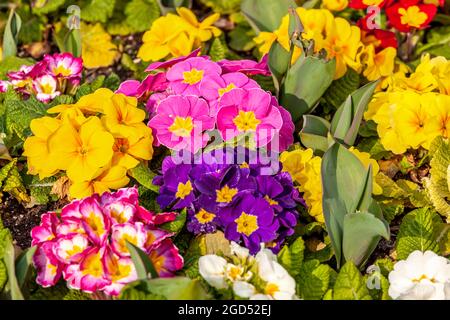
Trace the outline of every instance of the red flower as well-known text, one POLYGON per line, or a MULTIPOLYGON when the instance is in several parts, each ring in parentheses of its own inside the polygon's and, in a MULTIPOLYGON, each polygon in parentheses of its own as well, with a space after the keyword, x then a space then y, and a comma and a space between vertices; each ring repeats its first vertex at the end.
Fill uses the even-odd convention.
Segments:
POLYGON ((354 9, 365 9, 371 6, 376 6, 381 8, 392 1, 393 0, 350 0, 349 7, 353 8, 354 9))
POLYGON ((408 32, 414 29, 422 29, 428 26, 433 19, 436 14, 437 10, 437 6, 430 4, 419 4, 419 0, 401 0, 400 2, 387 8, 386 9, 386 13, 391 24, 395 28, 401 32, 408 32))

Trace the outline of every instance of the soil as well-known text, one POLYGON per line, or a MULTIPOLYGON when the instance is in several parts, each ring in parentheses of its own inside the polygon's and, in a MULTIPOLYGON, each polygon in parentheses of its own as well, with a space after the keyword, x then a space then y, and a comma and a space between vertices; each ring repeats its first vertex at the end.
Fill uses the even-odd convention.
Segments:
POLYGON ((64 206, 65 201, 60 201, 46 205, 41 205, 30 208, 25 208, 14 198, 5 194, 3 201, 0 204, 0 216, 4 226, 9 229, 14 239, 14 243, 21 248, 25 249, 31 246, 31 229, 40 224, 41 215, 49 211, 60 209, 64 206))

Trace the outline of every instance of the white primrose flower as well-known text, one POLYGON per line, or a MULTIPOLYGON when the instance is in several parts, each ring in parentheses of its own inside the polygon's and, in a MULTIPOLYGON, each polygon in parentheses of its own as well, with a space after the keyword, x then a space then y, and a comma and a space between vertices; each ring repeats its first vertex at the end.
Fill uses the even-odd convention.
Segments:
POLYGON ((291 300, 296 299, 296 285, 295 281, 284 268, 276 261, 276 257, 270 250, 264 249, 257 254, 256 259, 258 266, 258 274, 261 279, 265 281, 265 285, 263 294, 259 293, 249 298, 252 300, 265 300, 269 299, 280 300, 291 300))
POLYGON ((232 241, 230 245, 230 249, 231 253, 232 254, 236 256, 240 259, 244 260, 248 258, 250 256, 249 249, 239 246, 236 242, 232 241))
POLYGON ((227 261, 223 258, 216 255, 206 255, 199 258, 199 271, 200 275, 204 278, 207 283, 213 287, 219 289, 224 289, 228 287, 226 280, 227 279, 226 274, 227 261))
POLYGON ((257 294, 255 287, 251 284, 247 282, 243 281, 235 281, 233 284, 233 290, 236 295, 242 298, 250 298, 255 295, 257 294))
POLYGON ((406 260, 400 261, 395 264, 394 270, 390 272, 389 277, 390 286, 389 290, 389 294, 393 299, 404 300, 450 300, 450 265, 449 260, 436 254, 431 251, 422 252, 417 250, 411 253, 406 260))

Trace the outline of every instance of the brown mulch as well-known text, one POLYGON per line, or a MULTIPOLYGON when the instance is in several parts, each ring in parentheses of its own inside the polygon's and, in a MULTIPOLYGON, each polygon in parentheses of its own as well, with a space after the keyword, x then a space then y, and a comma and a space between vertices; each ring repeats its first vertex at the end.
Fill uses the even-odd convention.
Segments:
POLYGON ((5 194, 3 200, 0 204, 0 217, 5 227, 9 229, 13 237, 15 244, 21 248, 25 249, 31 246, 31 236, 30 234, 33 227, 39 225, 40 221, 41 215, 47 212, 60 209, 65 205, 65 201, 59 201, 54 203, 50 203, 46 205, 38 205, 31 208, 25 208, 14 198, 5 194))

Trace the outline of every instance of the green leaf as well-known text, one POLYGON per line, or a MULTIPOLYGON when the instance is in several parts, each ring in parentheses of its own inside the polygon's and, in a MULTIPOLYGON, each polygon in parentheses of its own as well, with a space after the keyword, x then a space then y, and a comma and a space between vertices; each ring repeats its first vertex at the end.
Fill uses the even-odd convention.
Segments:
POLYGON ((271 32, 279 28, 282 18, 288 13, 288 9, 290 6, 297 7, 294 0, 279 0, 275 1, 271 0, 242 0, 241 7, 241 12, 245 15, 249 22, 252 26, 257 32, 263 31, 267 31, 271 32))
POLYGON ((349 261, 342 267, 336 279, 333 292, 334 292, 334 300, 372 300, 363 277, 359 271, 353 263, 349 261))
POLYGON ((60 51, 71 53, 72 55, 76 57, 80 57, 81 55, 82 49, 81 34, 79 29, 72 29, 67 32, 67 33, 64 39, 64 48, 60 51))
POLYGON ((172 278, 158 278, 135 282, 125 287, 121 294, 121 299, 133 297, 129 292, 131 290, 138 290, 142 292, 138 295, 142 298, 143 297, 155 298, 155 294, 158 299, 177 300, 204 300, 210 298, 209 294, 205 290, 199 280, 191 279, 184 277, 174 277, 172 278))
POLYGON ((156 0, 133 0, 128 2, 125 8, 126 22, 131 27, 134 32, 142 32, 150 28, 154 20, 155 20, 160 16, 160 12, 159 7, 156 0))
POLYGON ((105 80, 103 86, 113 91, 116 91, 118 88, 121 82, 121 81, 120 77, 116 74, 115 73, 111 73, 105 80))
POLYGON ((25 283, 29 276, 31 272, 32 259, 34 254, 37 248, 38 247, 34 246, 29 248, 22 252, 18 258, 16 260, 15 265, 16 271, 16 275, 20 289, 24 287, 25 283))
POLYGON ((420 208, 411 212, 404 217, 397 237, 396 249, 397 253, 397 257, 400 261, 406 259, 412 251, 419 250, 423 252, 428 250, 439 253, 439 245, 435 238, 435 227, 433 221, 438 217, 435 211, 429 208, 420 208))
POLYGON ((177 234, 181 231, 186 222, 186 215, 187 217, 186 209, 183 209, 177 216, 175 220, 170 222, 165 223, 159 226, 159 227, 163 229, 177 234))
POLYGON ((8 279, 7 270, 5 265, 1 259, 0 261, 0 294, 2 291, 6 284, 8 279))
POLYGON ((250 51, 255 47, 255 43, 253 39, 256 35, 253 29, 246 23, 238 23, 233 30, 228 33, 229 39, 229 43, 230 48, 236 51, 250 51))
POLYGON ((389 226, 372 214, 364 212, 347 214, 344 219, 343 234, 343 252, 346 261, 351 261, 356 265, 360 265, 364 263, 375 249, 379 241, 381 236, 387 239, 390 237, 389 230, 389 226))
POLYGON ((229 14, 234 13, 239 11, 240 9, 241 0, 200 0, 201 3, 209 7, 215 12, 222 14, 229 14))
POLYGON ((213 39, 209 53, 210 56, 213 61, 218 61, 222 60, 226 58, 226 54, 228 50, 226 46, 220 39, 221 38, 215 38, 213 39))
POLYGON ((289 51, 285 50, 276 40, 272 45, 269 51, 268 56, 268 65, 273 77, 274 82, 276 90, 279 91, 281 87, 284 78, 289 68, 291 59, 291 55, 289 51))
POLYGON ((7 282, 5 291, 9 294, 12 300, 23 300, 24 298, 19 286, 16 276, 15 271, 15 256, 14 247, 11 235, 8 229, 2 229, 0 232, 0 260, 2 260, 7 270, 8 282, 7 282))
POLYGON ((388 258, 383 258, 381 259, 377 259, 374 264, 378 267, 380 268, 380 270, 381 274, 385 277, 388 277, 389 273, 394 269, 394 263, 388 258))
POLYGON ((17 164, 17 159, 12 159, 14 160, 3 166, 0 170, 0 192, 6 192, 10 194, 14 197, 20 202, 27 202, 30 200, 27 194, 27 191, 23 184, 22 179, 18 171, 17 164))
POLYGON ((9 17, 4 30, 3 39, 3 58, 11 56, 16 56, 17 52, 17 45, 19 33, 21 29, 22 21, 19 15, 12 8, 9 17))
POLYGON ((335 59, 328 61, 312 56, 300 57, 289 70, 280 92, 280 103, 291 113, 294 123, 298 121, 303 115, 312 111, 332 82, 335 73, 336 63, 335 59))
POLYGON ((300 296, 302 299, 309 300, 317 300, 321 299, 328 290, 333 277, 335 272, 332 268, 327 265, 321 263, 317 260, 311 260, 303 263, 301 267, 298 275, 297 280, 300 296))
POLYGON ((115 0, 89 0, 83 7, 81 11, 81 19, 91 22, 100 22, 105 23, 112 15, 114 8, 115 0))
POLYGON ((154 185, 153 185, 152 181, 156 174, 151 171, 145 164, 141 162, 139 165, 134 168, 130 170, 131 175, 135 180, 148 189, 158 193, 159 191, 159 187, 154 185))
POLYGON ((303 127, 299 134, 302 143, 305 147, 313 149, 315 153, 319 155, 323 155, 330 146, 330 142, 328 136, 330 128, 330 123, 326 120, 320 117, 312 115, 303 115, 303 127))
POLYGON ((435 27, 430 30, 427 35, 426 40, 419 44, 416 54, 419 55, 424 52, 426 52, 436 56, 442 56, 450 60, 450 26, 443 26, 441 27, 435 27))
POLYGON ((300 268, 302 264, 304 259, 304 255, 305 245, 303 239, 299 237, 289 246, 284 246, 278 255, 278 261, 294 278, 300 272, 300 268))
POLYGON ((365 111, 379 82, 378 80, 367 84, 349 95, 344 103, 337 111, 333 119, 331 126, 331 132, 335 138, 349 146, 353 145, 357 137, 362 119, 365 111))
POLYGON ((44 4, 40 6, 34 5, 31 11, 35 14, 40 15, 45 15, 51 12, 57 11, 65 2, 65 0, 46 0, 48 1, 40 2, 44 4))
POLYGON ((330 86, 324 94, 323 97, 324 102, 328 105, 334 110, 338 109, 345 101, 350 94, 358 89, 360 85, 360 77, 358 73, 349 67, 348 70, 344 76, 338 79, 333 81, 330 86))
POLYGON ((127 241, 126 244, 131 256, 133 262, 136 269, 137 275, 139 279, 146 279, 149 277, 156 278, 159 276, 152 262, 146 253, 142 250, 133 244, 127 241))

